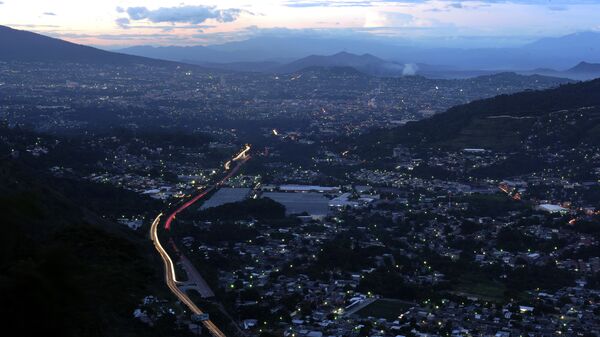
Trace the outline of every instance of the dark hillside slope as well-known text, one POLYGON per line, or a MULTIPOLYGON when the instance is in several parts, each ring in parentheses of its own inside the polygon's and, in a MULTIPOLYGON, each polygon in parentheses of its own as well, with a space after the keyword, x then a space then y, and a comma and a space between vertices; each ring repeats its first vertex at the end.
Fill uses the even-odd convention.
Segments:
POLYGON ((140 335, 153 336, 155 332, 133 318, 133 310, 143 297, 156 292, 155 286, 160 283, 160 273, 154 260, 151 244, 140 235, 128 232, 117 225, 104 221, 100 217, 56 191, 52 186, 52 178, 43 176, 17 160, 4 158, 0 164, 0 214, 2 214, 0 242, 0 296, 2 303, 0 315, 4 331, 15 331, 20 336, 46 335, 51 336, 133 336, 140 335))
POLYGON ((379 148, 386 151, 398 144, 457 148, 464 147, 481 147, 502 150, 516 149, 521 146, 541 147, 563 143, 570 146, 585 144, 600 144, 600 80, 564 85, 557 88, 541 91, 530 91, 509 95, 503 95, 451 108, 447 111, 425 120, 409 123, 402 127, 390 130, 374 132, 363 137, 361 141, 370 149, 379 148))
POLYGON ((159 66, 177 65, 176 63, 110 52, 91 47, 80 45, 34 33, 27 31, 14 29, 4 26, 0 26, 0 61, 33 62, 63 62, 89 64, 124 65, 141 64, 159 66))

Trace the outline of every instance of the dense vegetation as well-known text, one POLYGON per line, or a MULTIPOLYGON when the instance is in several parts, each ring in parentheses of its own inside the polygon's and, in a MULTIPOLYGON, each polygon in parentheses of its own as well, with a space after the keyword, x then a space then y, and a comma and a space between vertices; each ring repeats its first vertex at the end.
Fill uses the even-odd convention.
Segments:
POLYGON ((528 91, 510 95, 502 95, 454 107, 445 112, 428 119, 411 123, 396 129, 374 132, 365 136, 358 144, 365 144, 363 151, 376 151, 380 154, 398 144, 415 145, 424 145, 455 148, 468 147, 480 147, 505 150, 521 146, 524 142, 529 141, 540 147, 561 143, 568 145, 591 144, 600 144, 600 121, 598 117, 600 113, 600 79, 587 82, 563 85, 557 88, 541 91, 528 91))
POLYGON ((0 257, 0 295, 2 299, 1 314, 5 331, 18 331, 21 336, 33 335, 80 336, 115 336, 152 335, 161 329, 149 331, 145 325, 133 319, 133 310, 143 297, 157 291, 153 288, 160 281, 159 272, 153 266, 151 246, 140 237, 102 219, 83 205, 74 202, 54 189, 52 178, 40 177, 39 173, 14 160, 5 160, 0 166, 0 211, 3 215, 0 242, 2 253, 0 257))
POLYGON ((281 219, 285 218, 285 207, 269 198, 261 198, 259 199, 248 199, 240 202, 230 203, 204 210, 199 214, 201 219, 206 220, 213 220, 228 221, 252 218, 259 220, 277 219, 281 219))

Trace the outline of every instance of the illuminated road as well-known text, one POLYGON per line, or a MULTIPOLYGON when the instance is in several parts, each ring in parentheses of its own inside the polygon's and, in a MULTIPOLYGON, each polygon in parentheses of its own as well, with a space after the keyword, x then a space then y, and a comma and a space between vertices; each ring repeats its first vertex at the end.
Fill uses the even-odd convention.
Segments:
POLYGON ((182 254, 178 254, 180 258, 180 264, 184 269, 187 276, 187 280, 180 283, 180 289, 186 291, 190 289, 197 291, 202 298, 210 298, 215 296, 213 291, 198 271, 193 264, 186 256, 182 254))
MULTIPOLYGON (((157 228, 163 215, 161 212, 154 221, 151 227, 151 238, 157 251, 158 251, 165 265, 165 282, 169 288, 178 299, 182 302, 195 314, 199 315, 203 314, 203 311, 195 305, 191 299, 182 291, 178 288, 175 273, 174 265, 170 257, 160 243, 157 233, 157 228)), ((202 322, 205 328, 215 337, 225 337, 225 335, 210 319, 202 322)))
POLYGON ((165 229, 169 230, 172 222, 175 218, 176 215, 207 195, 209 193, 222 184, 232 176, 236 174, 239 169, 250 157, 246 154, 250 149, 250 145, 246 145, 244 149, 230 161, 228 161, 228 166, 226 163, 226 169, 229 169, 230 163, 235 160, 238 164, 221 180, 214 185, 208 188, 190 200, 186 202, 182 205, 174 212, 168 217, 165 223, 165 229))
MULTIPOLYGON (((158 227, 164 214, 160 213, 155 219, 151 226, 150 235, 156 249, 162 258, 165 268, 165 282, 174 295, 190 309, 195 315, 201 315, 205 313, 191 300, 187 294, 178 287, 178 282, 176 278, 174 263, 159 241, 158 234, 158 227)), ((238 172, 240 168, 250 157, 247 153, 251 148, 247 144, 244 149, 233 159, 237 164, 228 174, 214 185, 201 192, 190 200, 183 204, 167 217, 164 228, 169 230, 176 215, 207 195, 211 191, 217 188, 238 172)), ((225 337, 225 334, 210 320, 205 320, 201 322, 213 337, 225 337)))

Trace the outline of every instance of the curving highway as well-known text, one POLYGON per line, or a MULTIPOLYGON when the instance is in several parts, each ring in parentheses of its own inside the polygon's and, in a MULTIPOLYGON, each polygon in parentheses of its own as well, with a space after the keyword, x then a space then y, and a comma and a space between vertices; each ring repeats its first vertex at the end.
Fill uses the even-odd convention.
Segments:
MULTIPOLYGON (((151 224, 150 235, 155 247, 162 259, 165 267, 165 282, 173 294, 195 314, 200 315, 205 314, 189 297, 185 292, 179 289, 176 277, 174 264, 171 258, 161 244, 158 235, 158 227, 164 214, 160 213, 151 224)), ((169 230, 176 215, 207 195, 208 193, 217 188, 238 172, 240 168, 251 157, 247 154, 250 149, 250 145, 246 145, 243 150, 234 157, 229 163, 236 162, 236 166, 223 178, 215 184, 201 192, 191 199, 183 204, 167 217, 164 227, 167 230, 169 230)), ((224 333, 209 319, 201 322, 213 337, 225 337, 224 333)))

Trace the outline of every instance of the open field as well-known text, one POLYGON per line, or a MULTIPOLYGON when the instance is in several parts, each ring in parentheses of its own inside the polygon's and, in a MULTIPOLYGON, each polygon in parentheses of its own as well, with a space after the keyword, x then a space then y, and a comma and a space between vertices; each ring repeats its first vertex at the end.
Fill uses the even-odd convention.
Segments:
POLYGON ((409 302, 393 299, 387 299, 379 299, 364 308, 355 313, 359 316, 363 318, 370 317, 380 318, 384 318, 388 320, 394 320, 398 318, 398 316, 405 312, 409 309, 415 305, 409 302))

